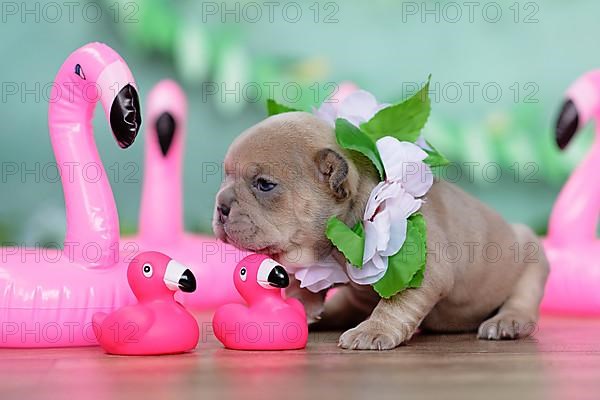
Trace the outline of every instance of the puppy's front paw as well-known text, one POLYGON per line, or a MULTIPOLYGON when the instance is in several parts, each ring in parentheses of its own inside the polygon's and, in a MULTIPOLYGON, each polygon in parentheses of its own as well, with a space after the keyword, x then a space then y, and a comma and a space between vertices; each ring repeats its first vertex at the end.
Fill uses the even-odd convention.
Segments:
POLYGON ((396 331, 389 325, 376 320, 368 319, 360 324, 356 327, 345 332, 341 336, 339 340, 338 346, 345 349, 362 350, 387 350, 395 348, 411 337, 400 331, 396 331))
POLYGON ((481 324, 478 330, 478 338, 488 340, 512 340, 529 336, 533 334, 536 326, 535 319, 525 315, 521 315, 515 312, 501 312, 500 313, 481 324))
POLYGON ((312 325, 318 322, 322 319, 322 314, 324 309, 325 308, 321 306, 313 307, 309 307, 305 306, 306 315, 307 319, 307 323, 308 325, 312 325))

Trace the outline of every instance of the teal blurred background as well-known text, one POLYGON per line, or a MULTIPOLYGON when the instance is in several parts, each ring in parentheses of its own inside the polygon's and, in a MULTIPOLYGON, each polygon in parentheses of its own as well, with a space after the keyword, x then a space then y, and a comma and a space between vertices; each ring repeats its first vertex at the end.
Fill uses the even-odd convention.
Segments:
MULTIPOLYGON (((527 222, 542 234, 554 199, 572 167, 582 158, 592 138, 589 127, 563 154, 554 149, 552 127, 566 87, 583 72, 600 66, 598 47, 600 4, 596 0, 461 2, 336 1, 272 2, 270 8, 262 2, 142 1, 73 2, 71 11, 62 2, 3 2, 0 26, 0 75, 2 83, 0 160, 3 168, 0 184, 0 240, 31 244, 60 240, 64 231, 64 209, 61 184, 44 179, 44 165, 54 162, 47 131, 47 106, 43 86, 49 84, 68 53, 89 41, 103 41, 119 51, 134 72, 142 97, 162 78, 174 78, 183 84, 189 97, 189 116, 185 168, 185 217, 188 230, 209 232, 214 198, 222 176, 207 173, 221 161, 229 144, 241 131, 264 118, 268 84, 279 101, 308 110, 331 92, 331 83, 350 80, 375 94, 380 101, 399 101, 432 74, 432 114, 424 134, 459 167, 444 173, 513 221, 527 222), (254 89, 222 98, 223 91, 213 94, 214 88, 234 88, 254 89), (35 172, 7 176, 5 167, 17 164, 21 173, 29 169, 35 172), (283 87, 301 88, 301 97, 283 93, 283 87), (468 167, 463 162, 475 162, 473 177, 467 176, 468 167)), ((124 232, 135 232, 143 171, 143 132, 135 145, 125 152, 118 149, 110 136, 104 116, 98 111, 95 122, 97 144, 111 180, 124 232)))

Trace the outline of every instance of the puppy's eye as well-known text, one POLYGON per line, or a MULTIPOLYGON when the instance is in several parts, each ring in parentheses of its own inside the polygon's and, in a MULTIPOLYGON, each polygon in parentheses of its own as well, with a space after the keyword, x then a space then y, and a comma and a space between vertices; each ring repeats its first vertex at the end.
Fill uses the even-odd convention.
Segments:
POLYGON ((143 267, 143 274, 146 278, 150 278, 153 274, 153 270, 151 265, 149 264, 144 264, 143 267))
POLYGON ((255 185, 257 189, 263 192, 268 192, 274 189, 277 185, 276 183, 266 180, 268 179, 262 178, 258 178, 256 181, 255 185))
POLYGON ((240 278, 242 281, 246 281, 247 277, 247 271, 245 267, 242 267, 239 274, 240 274, 240 278))

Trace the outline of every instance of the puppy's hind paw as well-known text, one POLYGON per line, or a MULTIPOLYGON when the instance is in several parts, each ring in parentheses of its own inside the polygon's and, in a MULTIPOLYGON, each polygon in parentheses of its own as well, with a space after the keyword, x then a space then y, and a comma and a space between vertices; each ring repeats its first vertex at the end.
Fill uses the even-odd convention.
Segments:
POLYGON ((338 346, 345 349, 360 350, 388 350, 396 347, 406 340, 401 332, 396 332, 392 330, 393 328, 378 321, 366 320, 354 328, 347 331, 342 334, 339 340, 338 346))
POLYGON ((479 339, 490 340, 512 340, 527 337, 533 334, 536 328, 535 319, 511 312, 501 312, 499 314, 482 323, 479 327, 477 336, 479 339))

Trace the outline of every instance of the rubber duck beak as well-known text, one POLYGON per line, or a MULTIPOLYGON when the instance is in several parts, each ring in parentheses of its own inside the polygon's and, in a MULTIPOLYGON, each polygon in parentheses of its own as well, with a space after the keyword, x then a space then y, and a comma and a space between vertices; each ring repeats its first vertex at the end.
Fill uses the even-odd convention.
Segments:
POLYGON ((289 286, 289 276, 283 267, 278 265, 271 270, 268 276, 267 280, 270 286, 277 288, 285 288, 289 286))
POLYGON ((138 92, 132 85, 128 84, 122 88, 114 99, 110 111, 110 125, 114 135, 118 143, 121 148, 127 148, 133 144, 141 126, 141 112, 138 92))
POLYGON ((556 129, 555 136, 557 145, 561 150, 565 149, 579 128, 579 114, 573 100, 566 100, 564 103, 556 123, 556 129))
POLYGON ((176 128, 176 122, 173 116, 168 112, 163 112, 156 121, 156 131, 158 138, 159 145, 162 153, 163 157, 167 156, 173 142, 175 136, 176 128))
POLYGON ((196 279, 192 272, 185 266, 173 260, 168 263, 164 278, 164 282, 167 287, 168 288, 173 291, 181 290, 182 292, 189 293, 196 291, 196 279))
POLYGON ((260 286, 267 289, 280 289, 288 287, 290 282, 289 276, 284 267, 278 264, 274 259, 266 258, 259 267, 257 274, 257 281, 260 286))

